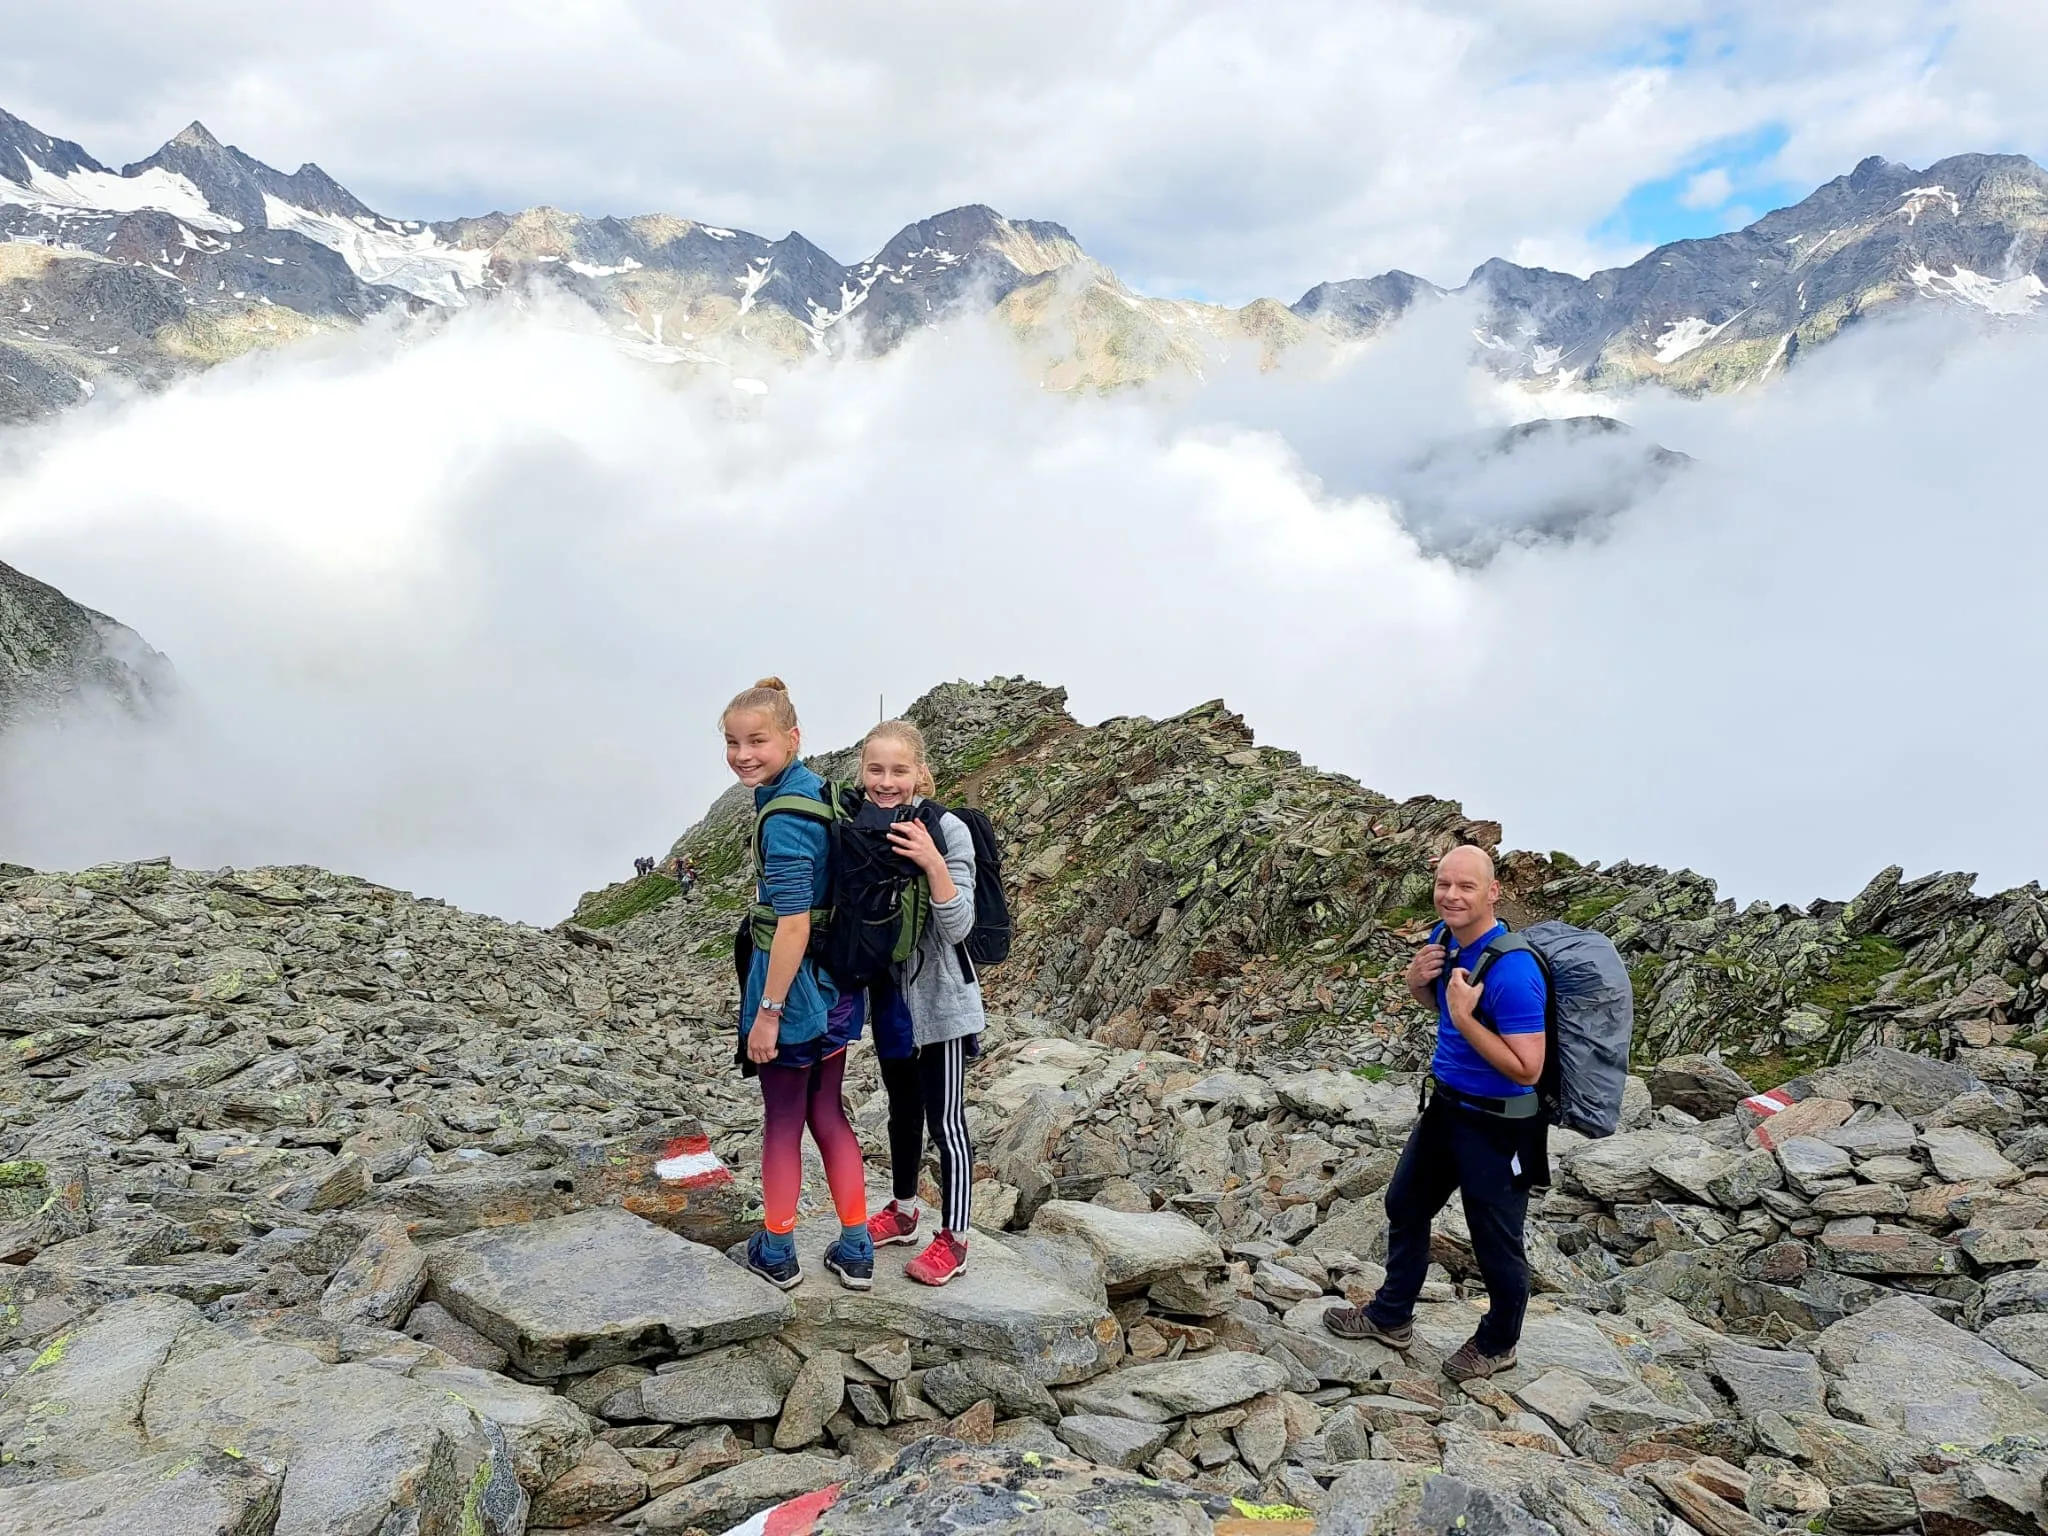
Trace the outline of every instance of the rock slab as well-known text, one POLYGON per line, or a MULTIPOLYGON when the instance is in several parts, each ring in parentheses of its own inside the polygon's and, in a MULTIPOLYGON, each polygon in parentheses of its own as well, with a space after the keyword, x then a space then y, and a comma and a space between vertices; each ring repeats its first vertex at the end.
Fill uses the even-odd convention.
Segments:
POLYGON ((775 1332, 791 1318, 791 1305, 779 1291, 722 1256, 621 1210, 601 1209, 513 1227, 488 1228, 450 1240, 432 1252, 428 1294, 453 1316, 506 1351, 522 1373, 543 1379, 584 1372, 657 1354, 687 1354, 775 1332))

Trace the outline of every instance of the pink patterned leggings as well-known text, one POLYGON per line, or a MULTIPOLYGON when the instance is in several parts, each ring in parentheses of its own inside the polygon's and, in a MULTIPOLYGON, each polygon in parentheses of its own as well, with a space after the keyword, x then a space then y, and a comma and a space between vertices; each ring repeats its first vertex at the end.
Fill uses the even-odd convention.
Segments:
POLYGON ((762 1179, 767 1231, 786 1234, 795 1228, 801 1180, 801 1136, 806 1123, 820 1152, 833 1202, 842 1227, 862 1226, 867 1219, 864 1161, 857 1137, 846 1116, 842 1096, 846 1052, 842 1049, 809 1067, 761 1066, 757 1069, 765 1106, 762 1179))

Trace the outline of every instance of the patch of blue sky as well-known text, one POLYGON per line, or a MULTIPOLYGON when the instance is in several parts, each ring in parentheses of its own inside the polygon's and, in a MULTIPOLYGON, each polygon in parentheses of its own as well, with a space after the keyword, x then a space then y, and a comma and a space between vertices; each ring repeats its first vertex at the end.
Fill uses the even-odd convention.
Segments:
POLYGON ((1790 135, 1783 124, 1771 123, 1744 135, 1716 141, 1691 157, 1674 174, 1633 187, 1611 214, 1591 232, 1594 240, 1605 246, 1655 246, 1683 239, 1709 237, 1751 223, 1764 212, 1796 201, 1812 188, 1771 175, 1770 166, 1790 135))

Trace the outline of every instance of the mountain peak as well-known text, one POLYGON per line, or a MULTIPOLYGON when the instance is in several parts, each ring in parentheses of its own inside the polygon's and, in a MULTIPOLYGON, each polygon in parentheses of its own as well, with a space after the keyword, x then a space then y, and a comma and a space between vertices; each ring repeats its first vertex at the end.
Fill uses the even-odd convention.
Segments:
POLYGON ((201 122, 195 119, 168 141, 169 145, 212 151, 222 149, 222 144, 201 122))

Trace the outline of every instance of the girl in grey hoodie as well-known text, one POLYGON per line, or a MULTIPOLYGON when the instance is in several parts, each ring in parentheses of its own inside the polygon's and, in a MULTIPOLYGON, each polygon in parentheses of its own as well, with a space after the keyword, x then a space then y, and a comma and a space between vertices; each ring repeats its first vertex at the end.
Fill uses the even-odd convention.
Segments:
MULTIPOLYGON (((919 1223, 918 1178, 927 1127, 939 1153, 941 1227, 926 1248, 906 1265, 906 1274, 923 1283, 941 1286, 965 1269, 973 1154, 965 1123, 964 1061, 976 1053, 985 1020, 979 980, 963 946, 974 924, 975 861, 971 836, 959 819, 947 812, 938 817, 939 842, 921 819, 899 819, 887 832, 897 853, 917 866, 930 886, 930 916, 911 959, 896 968, 894 992, 876 989, 874 1023, 882 1077, 888 1098, 894 1200, 869 1220, 869 1232, 876 1246, 915 1243, 919 1223)), ((862 785, 869 804, 884 808, 919 806, 934 790, 922 733, 909 721, 891 720, 874 727, 861 746, 862 785)))

